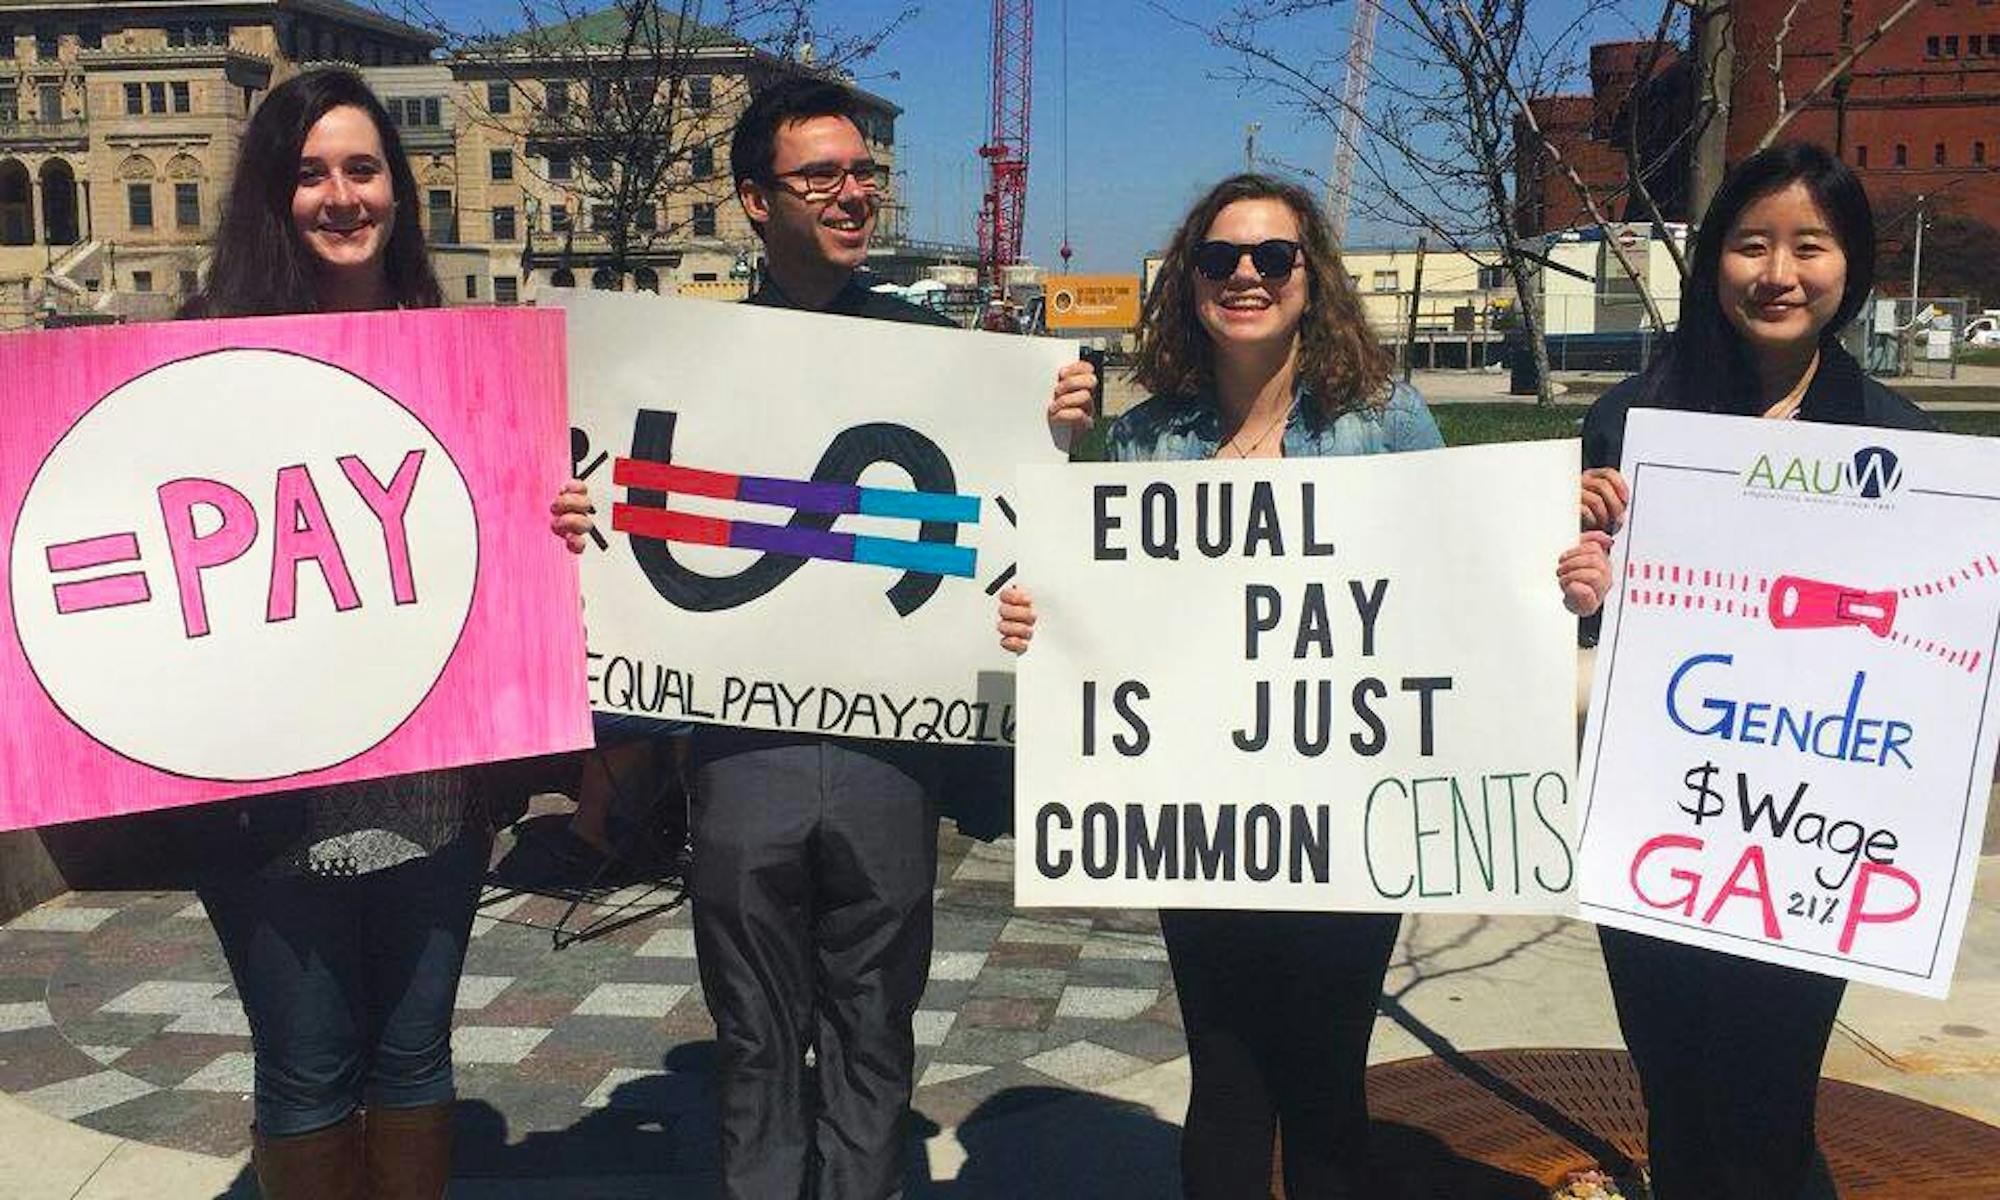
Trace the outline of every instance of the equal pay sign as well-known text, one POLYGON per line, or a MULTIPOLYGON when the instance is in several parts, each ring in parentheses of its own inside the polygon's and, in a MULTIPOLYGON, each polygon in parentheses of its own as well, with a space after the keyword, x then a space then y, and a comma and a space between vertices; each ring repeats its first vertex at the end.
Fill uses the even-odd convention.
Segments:
MULTIPOLYGON (((711 545, 939 575, 971 577, 976 573, 977 550, 952 544, 890 538, 704 516, 621 502, 613 504, 612 529, 634 536, 678 543, 711 545)), ((613 485, 650 492, 675 493, 782 507, 801 512, 971 524, 979 522, 980 500, 975 496, 739 475, 622 457, 614 462, 613 485)))

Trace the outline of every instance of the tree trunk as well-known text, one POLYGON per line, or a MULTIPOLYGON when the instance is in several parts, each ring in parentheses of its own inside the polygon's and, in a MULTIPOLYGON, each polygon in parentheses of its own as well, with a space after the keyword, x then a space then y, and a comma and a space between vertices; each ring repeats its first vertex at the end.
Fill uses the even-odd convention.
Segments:
POLYGON ((1535 368, 1537 405, 1545 407, 1554 405, 1554 394, 1541 315, 1538 308, 1530 263, 1516 252, 1510 244, 1505 251, 1507 269, 1514 282, 1524 337, 1535 368))
POLYGON ((1734 75, 1734 44, 1729 0, 1703 0, 1695 18, 1698 87, 1696 119, 1699 127, 1690 168, 1688 215, 1690 226, 1699 224, 1727 169, 1727 149, 1734 75))

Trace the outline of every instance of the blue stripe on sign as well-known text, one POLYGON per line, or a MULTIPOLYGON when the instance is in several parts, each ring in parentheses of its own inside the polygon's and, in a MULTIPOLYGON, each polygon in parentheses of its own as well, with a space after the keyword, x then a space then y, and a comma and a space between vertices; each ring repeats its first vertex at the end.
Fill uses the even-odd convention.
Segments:
POLYGON ((980 503, 979 497, 946 493, 931 493, 864 487, 860 489, 859 514, 871 516, 968 524, 978 524, 980 503))
POLYGON ((976 570, 976 551, 972 548, 943 543, 919 542, 855 535, 852 561, 928 574, 972 577, 976 570))

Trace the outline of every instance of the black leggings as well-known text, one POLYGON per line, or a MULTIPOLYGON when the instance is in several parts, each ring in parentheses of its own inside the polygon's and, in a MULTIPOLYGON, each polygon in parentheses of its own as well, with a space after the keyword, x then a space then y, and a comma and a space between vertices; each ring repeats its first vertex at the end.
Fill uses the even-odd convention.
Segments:
POLYGON ((1838 1193, 1815 1141, 1815 1103, 1821 1064, 1845 986, 1845 981, 1603 927, 1600 938, 1623 1035, 1640 1074, 1648 1115, 1649 1156, 1654 1200, 1832 1200, 1838 1193))
POLYGON ((1282 1128, 1285 1188, 1290 1200, 1361 1195, 1366 1173, 1368 1118, 1364 1080, 1368 1046, 1400 915, 1162 910, 1161 922, 1182 1010, 1192 1069, 1192 1092, 1182 1139, 1182 1179, 1188 1200, 1237 1200, 1268 1195, 1274 1131, 1282 1128))

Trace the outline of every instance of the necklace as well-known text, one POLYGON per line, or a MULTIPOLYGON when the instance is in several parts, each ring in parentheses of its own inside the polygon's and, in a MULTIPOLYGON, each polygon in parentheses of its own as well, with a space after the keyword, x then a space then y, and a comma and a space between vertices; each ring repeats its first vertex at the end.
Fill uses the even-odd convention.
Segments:
POLYGON ((1219 447, 1212 457, 1219 459, 1224 457, 1224 450, 1233 450, 1236 458, 1245 459, 1253 456, 1269 439, 1272 433, 1287 423, 1289 412, 1280 412, 1276 418, 1269 422, 1264 430, 1247 450, 1240 448, 1237 444, 1242 432, 1241 428, 1219 447))

